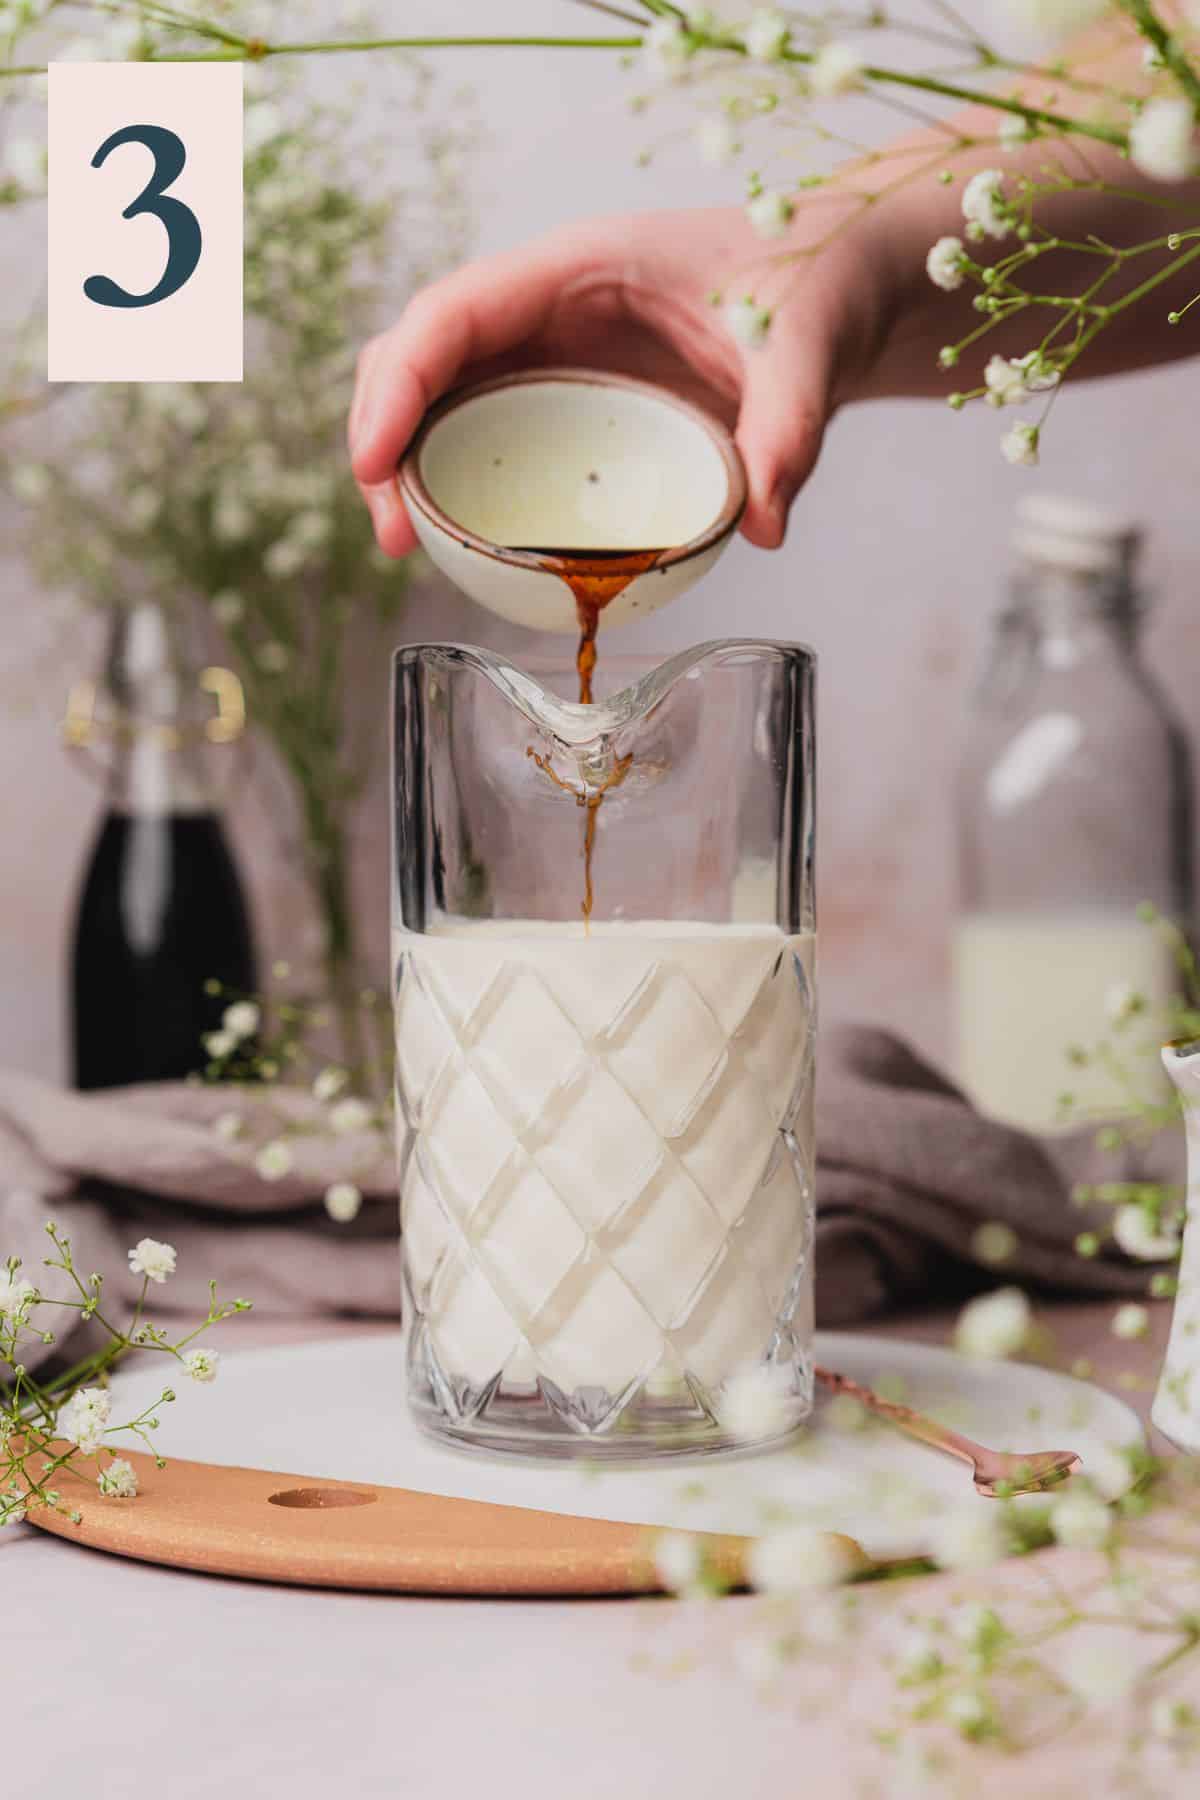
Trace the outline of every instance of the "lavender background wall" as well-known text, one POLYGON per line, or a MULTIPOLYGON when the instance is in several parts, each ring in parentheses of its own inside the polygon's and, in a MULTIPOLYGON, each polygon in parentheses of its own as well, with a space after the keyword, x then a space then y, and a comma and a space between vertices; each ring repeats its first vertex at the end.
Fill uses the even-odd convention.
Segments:
MULTIPOLYGON (((739 543, 704 586, 675 608, 611 637, 612 648, 669 650, 725 633, 804 638, 821 653, 820 885, 824 1016, 871 1016, 904 1030, 933 1055, 948 1056, 947 949, 954 899, 951 779, 986 616, 1001 595, 1012 506, 1030 483, 1125 507, 1149 529, 1148 581, 1162 597, 1148 636, 1148 657, 1187 719, 1200 692, 1200 513, 1195 423, 1200 367, 1187 363, 1172 371, 1077 388, 1057 407, 1040 474, 1009 470, 998 457, 996 416, 980 410, 955 417, 932 403, 881 403, 850 410, 834 423, 820 467, 795 508, 787 547, 770 556, 739 543)), ((0 868, 0 1061, 52 1076, 65 1070, 65 954, 74 890, 98 803, 97 791, 61 751, 56 730, 68 681, 94 658, 94 633, 38 591, 0 535, 0 868)), ((633 159, 658 129, 628 114, 631 81, 607 56, 462 52, 452 75, 476 85, 487 141, 472 178, 480 206, 480 248, 506 247, 584 211, 690 204, 737 195, 736 177, 715 177, 683 146, 639 170, 633 159)), ((265 782, 241 783, 230 816, 269 953, 300 955, 311 924, 272 825, 265 782)), ((549 647, 492 621, 466 601, 441 589, 413 604, 403 635, 501 644, 515 654, 549 647)), ((42 253, 40 220, 15 224, 0 216, 0 330, 31 291, 42 253)), ((383 964, 387 814, 382 788, 365 820, 359 850, 361 893, 383 964)), ((403 8, 405 29, 496 29, 492 0, 413 0, 403 8)), ((508 0, 506 28, 582 30, 587 20, 560 0, 508 0)), ((385 62, 360 63, 383 119, 392 87, 385 62)), ((327 63, 320 81, 347 80, 349 63, 327 63)), ((379 706, 381 750, 386 730, 381 693, 364 701, 379 706)))

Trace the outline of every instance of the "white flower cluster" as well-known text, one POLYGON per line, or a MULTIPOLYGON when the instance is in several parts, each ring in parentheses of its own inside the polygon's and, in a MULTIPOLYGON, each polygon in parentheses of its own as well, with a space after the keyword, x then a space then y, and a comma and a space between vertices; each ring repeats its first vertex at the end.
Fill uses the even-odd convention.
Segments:
POLYGON ((784 1595, 837 1586, 859 1572, 862 1566, 862 1554, 852 1540, 840 1535, 797 1524, 769 1532, 754 1541, 747 1557, 747 1572, 751 1585, 760 1592, 784 1595))
POLYGON ((1173 1258, 1178 1254, 1181 1240, 1179 1218, 1160 1219, 1140 1204, 1128 1203, 1117 1208, 1113 1218, 1113 1237, 1119 1248, 1136 1260, 1161 1261, 1173 1258))
POLYGON ((25 1323, 31 1305, 36 1297, 36 1289, 26 1278, 18 1276, 14 1268, 0 1266, 0 1318, 14 1328, 25 1323))
POLYGON ((1163 97, 1150 100, 1131 125, 1129 135, 1130 160, 1146 175, 1163 182, 1183 181, 1196 172, 1198 166, 1195 119, 1191 102, 1181 97, 1163 97))
POLYGON ((928 253, 925 266, 929 278, 938 288, 948 292, 956 291, 963 284, 965 259, 963 241, 956 236, 947 235, 938 239, 928 253))
POLYGON ((1000 441, 1001 452, 1006 462, 1013 466, 1037 467, 1039 461, 1038 448, 1040 432, 1037 426, 1027 421, 1016 421, 1002 437, 1000 441))
POLYGON ((996 407, 1023 403, 1034 393, 1054 388, 1060 380, 1059 371, 1050 364, 1041 350, 1035 350, 1021 357, 1010 359, 997 355, 992 356, 986 366, 984 374, 987 403, 996 407))
POLYGON ((324 1193, 324 1204, 327 1214, 338 1223, 349 1223, 358 1216, 362 1205, 362 1195, 360 1189, 351 1181, 339 1181, 329 1186, 324 1193))
POLYGON ((727 303, 724 309, 725 322, 736 342, 748 349, 757 349, 765 342, 769 331, 772 316, 769 309, 758 304, 751 295, 747 295, 727 303))
POLYGON ((835 41, 820 47, 808 69, 808 83, 811 94, 819 98, 837 97, 862 89, 864 61, 851 45, 835 41))
POLYGON ((161 1286, 176 1269, 176 1249, 169 1244, 145 1236, 128 1253, 130 1272, 135 1275, 142 1275, 147 1281, 161 1286))
POLYGON ((771 63, 780 60, 788 46, 791 26, 785 16, 774 8, 755 11, 742 33, 742 42, 748 56, 756 62, 771 63))
POLYGON ((125 1458, 114 1457, 97 1477, 97 1484, 100 1494, 107 1498, 130 1499, 136 1497, 138 1490, 137 1472, 125 1458))
POLYGON ((223 1013, 221 1029, 207 1034, 203 1041, 206 1052, 215 1060, 221 1060, 228 1057, 257 1032, 261 1021, 261 1008, 253 1002, 241 1001, 229 1005, 223 1013))
POLYGON ((735 1438, 744 1443, 759 1442, 784 1435, 796 1421, 797 1406, 787 1376, 782 1370, 755 1365, 737 1371, 726 1381, 718 1408, 719 1423, 735 1438))
POLYGON ((1014 1356, 1026 1346, 1032 1325, 1032 1313, 1028 1299, 1022 1291, 1014 1287, 1005 1287, 973 1299, 963 1309, 956 1324, 955 1343, 961 1353, 978 1358, 1002 1359, 1014 1356))
POLYGON ((1002 240, 1014 228, 1011 209, 1004 196, 1002 171, 987 168, 976 173, 967 183, 964 189, 961 203, 968 237, 978 242, 986 236, 1002 240))
POLYGON ((111 1399, 107 1390, 95 1386, 78 1390, 59 1411, 57 1422, 58 1435, 76 1446, 83 1454, 92 1455, 98 1450, 111 1415, 111 1399))
POLYGON ((183 1357, 184 1366, 190 1378, 200 1384, 209 1385, 216 1379, 220 1358, 219 1353, 213 1350, 198 1347, 183 1357))
POLYGON ((779 237, 785 233, 794 215, 794 204, 785 194, 778 190, 764 189, 750 200, 746 209, 751 225, 759 236, 769 239, 779 237))

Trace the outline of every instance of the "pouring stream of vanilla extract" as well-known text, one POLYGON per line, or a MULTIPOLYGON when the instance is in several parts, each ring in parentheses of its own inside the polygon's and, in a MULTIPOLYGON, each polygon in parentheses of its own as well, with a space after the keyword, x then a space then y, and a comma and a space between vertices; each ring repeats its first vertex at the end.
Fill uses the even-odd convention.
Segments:
MULTIPOLYGON (((597 660, 597 633, 601 612, 636 578, 651 569, 663 553, 661 549, 575 552, 565 549, 520 547, 539 558, 543 568, 561 578, 574 596, 580 633, 576 662, 580 705, 593 704, 593 677, 597 660)), ((581 911, 586 931, 589 927, 594 904, 593 863, 598 812, 606 794, 623 781, 632 761, 631 754, 616 760, 611 775, 593 792, 577 789, 553 772, 548 760, 530 747, 526 753, 557 785, 574 796, 578 805, 586 809, 583 850, 585 883, 581 911)))

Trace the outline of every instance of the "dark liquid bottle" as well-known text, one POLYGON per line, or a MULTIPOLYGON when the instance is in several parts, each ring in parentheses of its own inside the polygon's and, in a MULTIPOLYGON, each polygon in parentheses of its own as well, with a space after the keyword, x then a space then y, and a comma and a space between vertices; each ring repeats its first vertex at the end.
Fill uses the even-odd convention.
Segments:
POLYGON ((202 1037, 218 1028, 230 994, 255 991, 255 967, 247 906, 218 812, 206 785, 201 753, 178 714, 179 681, 169 666, 166 633, 158 610, 140 607, 117 623, 110 655, 107 680, 118 711, 107 804, 84 878, 74 931, 72 975, 74 1080, 83 1090, 184 1077, 207 1063, 202 1037), (216 980, 224 992, 205 991, 216 980))

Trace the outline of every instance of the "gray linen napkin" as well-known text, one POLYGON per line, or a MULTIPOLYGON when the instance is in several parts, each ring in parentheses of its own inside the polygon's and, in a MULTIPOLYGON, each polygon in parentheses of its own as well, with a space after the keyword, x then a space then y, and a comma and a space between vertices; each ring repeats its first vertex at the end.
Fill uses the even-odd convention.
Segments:
MULTIPOLYGON (((224 1298, 251 1296, 258 1310, 290 1314, 398 1315, 400 1298, 394 1170, 372 1137, 333 1138, 326 1131, 291 1138, 295 1166, 282 1180, 265 1181, 253 1169, 254 1147, 277 1133, 279 1117, 315 1127, 326 1116, 305 1093, 164 1084, 80 1095, 14 1072, 0 1072, 0 1256, 16 1251, 45 1293, 61 1291, 64 1278, 43 1271, 44 1221, 52 1215, 72 1239, 77 1267, 105 1273, 105 1294, 115 1305, 133 1300, 141 1282, 128 1273, 126 1251, 142 1234, 165 1238, 178 1248, 178 1271, 160 1295, 169 1310, 203 1311, 211 1278, 224 1298), (328 1220, 319 1198, 330 1182, 354 1178, 367 1198, 358 1219, 348 1228, 328 1220), (214 1119, 233 1108, 250 1126, 245 1140, 226 1143, 213 1130, 214 1119)), ((1095 1295, 1144 1294, 1149 1271, 1111 1251, 1085 1262, 1072 1249, 1076 1234, 1105 1222, 1108 1209, 1069 1205, 1073 1182, 1132 1177, 1178 1178, 1182 1147, 1165 1138, 1152 1148, 1158 1168, 1137 1167, 1131 1151, 1115 1156, 1096 1152, 1093 1130, 1044 1141, 980 1117, 953 1086, 895 1037, 873 1028, 844 1026, 821 1037, 818 1090, 818 1316, 822 1324, 851 1324, 898 1304, 949 1297, 1001 1280, 1095 1295), (979 1225, 1003 1221, 1017 1233, 1018 1247, 1001 1271, 979 1268, 971 1243, 979 1225)))

